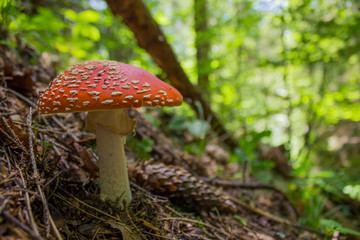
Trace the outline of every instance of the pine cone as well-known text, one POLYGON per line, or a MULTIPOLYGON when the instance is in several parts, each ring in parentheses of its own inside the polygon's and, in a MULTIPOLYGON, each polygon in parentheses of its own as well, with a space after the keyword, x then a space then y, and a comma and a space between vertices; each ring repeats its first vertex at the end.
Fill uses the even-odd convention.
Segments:
POLYGON ((234 204, 221 189, 215 187, 194 176, 184 169, 178 166, 168 166, 162 163, 152 163, 147 161, 145 162, 138 162, 132 166, 129 167, 129 171, 130 179, 137 184, 143 187, 152 193, 161 195, 169 198, 176 203, 188 205, 198 211, 204 209, 212 209, 215 207, 221 211, 230 212, 235 212, 236 208, 234 204))

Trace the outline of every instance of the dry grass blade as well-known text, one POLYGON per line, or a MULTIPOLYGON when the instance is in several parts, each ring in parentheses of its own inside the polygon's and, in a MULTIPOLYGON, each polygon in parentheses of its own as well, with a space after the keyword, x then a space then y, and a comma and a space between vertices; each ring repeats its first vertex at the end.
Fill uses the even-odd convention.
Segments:
POLYGON ((45 196, 42 190, 39 179, 40 177, 37 167, 33 147, 33 141, 34 135, 32 131, 32 115, 31 106, 30 109, 27 119, 28 133, 29 139, 30 153, 30 157, 33 170, 34 177, 36 182, 37 188, 38 191, 42 201, 44 209, 44 218, 47 230, 46 233, 47 237, 50 237, 50 225, 53 230, 57 238, 61 240, 62 239, 61 235, 53 221, 53 220, 50 213, 48 204, 45 196))
POLYGON ((56 116, 52 116, 52 118, 56 124, 62 128, 68 135, 72 137, 74 141, 79 141, 79 138, 76 136, 70 131, 69 130, 69 129, 62 124, 56 116))
POLYGON ((36 109, 37 107, 36 103, 33 102, 23 95, 16 91, 10 88, 5 88, 0 86, 0 88, 16 96, 20 99, 26 102, 27 104, 36 109))
POLYGON ((14 217, 9 213, 7 211, 3 211, 2 214, 5 218, 12 222, 17 226, 26 232, 30 235, 35 239, 38 240, 42 240, 42 238, 31 229, 29 228, 14 217))
POLYGON ((172 220, 181 221, 193 223, 195 224, 204 226, 213 231, 223 235, 228 238, 232 238, 232 237, 229 233, 222 231, 215 227, 209 224, 199 221, 187 218, 180 218, 172 217, 168 217, 166 218, 158 219, 163 221, 172 220))
MULTIPOLYGON (((118 221, 120 220, 115 217, 99 209, 88 204, 83 201, 82 201, 71 194, 67 192, 65 193, 75 200, 81 204, 99 213, 108 217, 113 220, 118 221)), ((57 197, 63 200, 68 202, 69 203, 64 197, 58 194, 53 194, 57 197)))
POLYGON ((18 137, 13 130, 8 124, 4 118, 5 117, 1 117, 2 126, 4 126, 6 128, 7 132, 3 131, 0 127, 1 132, 10 139, 11 139, 13 143, 17 145, 26 155, 29 155, 29 153, 26 149, 24 145, 23 145, 18 137), (7 133, 11 133, 11 137, 9 134, 7 133))
MULTIPOLYGON (((23 192, 24 194, 25 202, 28 212, 30 223, 32 229, 36 235, 40 236, 39 231, 33 216, 32 208, 30 202, 29 193, 25 191, 23 192)), ((26 183, 24 179, 23 174, 20 168, 16 165, 16 169, 17 168, 20 175, 22 181, 23 189, 25 189, 27 188, 26 183)))

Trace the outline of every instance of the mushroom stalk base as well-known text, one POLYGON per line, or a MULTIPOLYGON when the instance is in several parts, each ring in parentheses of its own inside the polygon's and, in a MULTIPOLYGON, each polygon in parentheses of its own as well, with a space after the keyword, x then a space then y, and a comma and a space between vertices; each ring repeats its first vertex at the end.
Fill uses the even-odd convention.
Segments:
POLYGON ((87 117, 87 124, 91 131, 95 126, 96 139, 98 155, 98 161, 100 176, 100 195, 103 200, 119 201, 119 207, 123 207, 124 199, 128 205, 132 198, 129 182, 127 164, 124 149, 124 145, 126 141, 126 136, 130 134, 133 130, 136 122, 132 120, 121 110, 90 112, 87 117), (122 126, 121 131, 116 130, 119 128, 113 126, 122 126))
POLYGON ((126 160, 124 150, 124 145, 126 141, 126 137, 113 132, 101 126, 97 126, 96 131, 96 140, 99 160, 98 162, 99 166, 100 182, 100 195, 103 200, 107 199, 114 201, 119 198, 121 206, 124 200, 128 203, 131 201, 132 197, 129 185, 128 172, 126 160))

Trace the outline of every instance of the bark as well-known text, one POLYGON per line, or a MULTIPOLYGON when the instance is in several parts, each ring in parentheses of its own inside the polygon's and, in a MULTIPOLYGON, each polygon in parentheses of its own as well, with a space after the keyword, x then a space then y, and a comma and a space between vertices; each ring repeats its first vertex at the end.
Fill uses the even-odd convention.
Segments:
POLYGON ((195 103, 197 100, 202 106, 205 119, 211 118, 211 127, 218 135, 227 136, 227 137, 224 141, 229 147, 234 148, 238 145, 237 144, 226 130, 203 97, 198 89, 192 85, 187 76, 181 67, 171 47, 168 43, 162 31, 159 26, 152 17, 148 9, 141 0, 106 0, 107 3, 114 15, 122 17, 123 21, 133 32, 138 42, 139 46, 145 49, 152 57, 155 62, 166 74, 171 84, 179 90, 183 94, 184 98, 198 114, 198 109, 195 103))
MULTIPOLYGON (((209 58, 209 52, 210 46, 208 38, 206 36, 208 29, 208 25, 207 20, 208 22, 207 11, 207 0, 194 0, 195 12, 195 28, 196 34, 195 45, 197 53, 197 67, 198 81, 198 85, 202 92, 208 94, 209 74, 210 65, 209 58)), ((204 96, 206 100, 209 97, 204 96)))

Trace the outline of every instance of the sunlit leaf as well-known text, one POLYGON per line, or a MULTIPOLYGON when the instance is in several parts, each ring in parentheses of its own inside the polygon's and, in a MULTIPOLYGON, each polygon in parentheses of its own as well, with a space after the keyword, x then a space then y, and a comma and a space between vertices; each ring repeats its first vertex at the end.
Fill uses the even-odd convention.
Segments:
POLYGON ((70 9, 65 9, 63 13, 65 17, 66 18, 71 21, 76 21, 77 19, 77 13, 74 11, 70 9))
POLYGON ((360 200, 360 185, 358 184, 354 185, 348 185, 343 188, 343 193, 348 194, 351 198, 355 199, 360 200))
POLYGON ((83 24, 80 30, 82 36, 87 37, 92 40, 94 41, 98 41, 100 38, 100 31, 95 26, 87 24, 83 24))
POLYGON ((334 220, 326 219, 321 219, 320 223, 324 226, 326 227, 331 231, 338 231, 342 233, 346 233, 358 236, 360 236, 360 232, 353 230, 349 228, 344 227, 338 222, 334 220))
POLYGON ((62 52, 66 53, 64 52, 68 52, 70 51, 70 47, 66 44, 61 43, 57 42, 55 45, 55 47, 58 51, 62 52))
POLYGON ((165 16, 165 14, 161 11, 157 12, 154 16, 155 21, 156 20, 158 24, 162 25, 166 25, 170 23, 170 19, 165 16))
POLYGON ((85 50, 78 48, 72 48, 70 52, 73 56, 80 58, 85 58, 83 57, 87 56, 87 52, 85 50))
POLYGON ((189 132, 195 137, 202 138, 206 137, 205 136, 208 132, 210 128, 210 127, 209 123, 203 120, 195 120, 193 121, 188 123, 187 125, 189 132))
POLYGON ((78 20, 81 21, 94 23, 99 21, 100 17, 100 13, 92 10, 87 10, 80 12, 78 15, 78 20))

